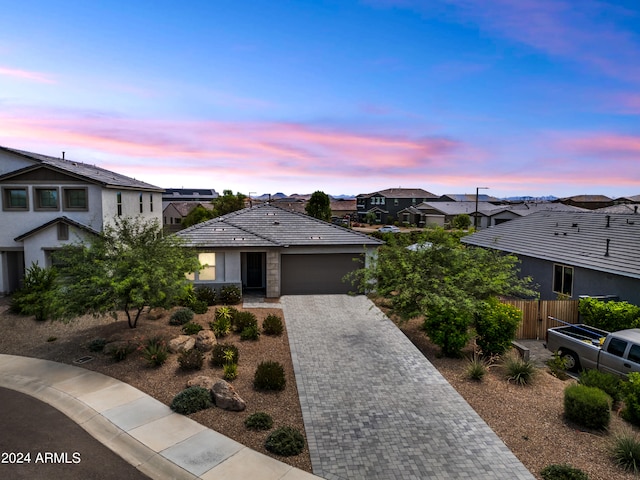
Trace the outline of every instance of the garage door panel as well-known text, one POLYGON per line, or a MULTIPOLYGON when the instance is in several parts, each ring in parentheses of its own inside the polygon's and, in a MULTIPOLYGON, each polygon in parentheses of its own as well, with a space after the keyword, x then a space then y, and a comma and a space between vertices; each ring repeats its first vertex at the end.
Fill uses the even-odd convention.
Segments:
POLYGON ((352 284, 341 281, 346 274, 362 266, 362 255, 352 254, 298 254, 294 255, 281 255, 281 293, 285 295, 306 294, 325 294, 348 293, 353 290, 352 284), (361 262, 354 262, 353 258, 359 258, 361 262))

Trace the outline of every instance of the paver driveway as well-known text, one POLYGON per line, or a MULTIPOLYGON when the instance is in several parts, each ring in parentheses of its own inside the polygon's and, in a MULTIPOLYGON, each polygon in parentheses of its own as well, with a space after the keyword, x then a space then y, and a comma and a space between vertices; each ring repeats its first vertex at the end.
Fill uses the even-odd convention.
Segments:
POLYGON ((281 301, 286 322, 314 474, 330 480, 347 479, 480 479, 495 480, 534 479, 531 474, 478 415, 389 319, 364 296, 321 295, 317 296, 284 296, 281 301))

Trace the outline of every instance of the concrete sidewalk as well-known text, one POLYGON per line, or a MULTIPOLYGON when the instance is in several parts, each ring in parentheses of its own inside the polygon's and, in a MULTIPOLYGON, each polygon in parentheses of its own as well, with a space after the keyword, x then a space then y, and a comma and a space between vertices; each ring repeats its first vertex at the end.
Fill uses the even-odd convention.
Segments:
POLYGON ((458 479, 513 480, 533 480, 533 476, 470 406, 392 322, 365 296, 326 295, 322 296, 286 296, 281 299, 290 343, 296 378, 314 473, 330 480, 458 479))
POLYGON ((99 373, 72 366, 39 359, 0 354, 0 386, 27 394, 54 407, 79 425, 92 436, 146 475, 154 479, 192 479, 215 480, 231 479, 284 480, 310 480, 317 477, 252 450, 225 436, 201 425, 185 416, 175 413, 167 406, 129 385, 99 373))

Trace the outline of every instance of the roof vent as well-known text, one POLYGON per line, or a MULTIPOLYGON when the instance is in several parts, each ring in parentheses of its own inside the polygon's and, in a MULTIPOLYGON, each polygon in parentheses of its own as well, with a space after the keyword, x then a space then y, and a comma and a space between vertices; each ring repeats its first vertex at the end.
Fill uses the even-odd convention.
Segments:
POLYGON ((273 225, 278 225, 281 223, 279 221, 275 221, 274 220, 273 225))
POLYGON ((233 240, 236 241, 244 241, 245 239, 245 237, 234 237, 233 240))
POLYGON ((606 217, 607 222, 606 224, 606 228, 609 228, 610 226, 610 218, 611 218, 608 214, 606 217))
POLYGON ((609 257, 609 249, 610 243, 610 239, 606 239, 606 249, 605 256, 609 257))
POLYGON ((319 240, 323 238, 320 236, 310 236, 309 238, 313 240, 319 240))
POLYGON ((572 226, 572 228, 577 228, 578 226, 578 224, 577 223, 573 223, 572 226))

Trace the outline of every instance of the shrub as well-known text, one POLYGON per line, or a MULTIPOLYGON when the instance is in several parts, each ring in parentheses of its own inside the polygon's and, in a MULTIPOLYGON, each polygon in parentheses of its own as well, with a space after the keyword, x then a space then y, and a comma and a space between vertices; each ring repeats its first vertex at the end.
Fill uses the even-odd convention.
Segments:
POLYGON ((640 307, 627 302, 611 301, 604 301, 592 298, 584 298, 579 300, 579 312, 583 318, 585 323, 604 330, 611 331, 616 331, 631 328, 635 328, 640 326, 640 307))
POLYGON ((570 421, 587 428, 597 430, 604 429, 609 425, 611 414, 611 401, 609 396, 603 391, 598 388, 578 384, 568 386, 564 392, 564 406, 565 418, 570 421))
POLYGON ((163 365, 166 361, 168 357, 168 352, 166 342, 161 337, 153 337, 148 339, 145 345, 141 347, 142 356, 150 367, 157 367, 163 365))
POLYGON ((223 366, 223 378, 228 381, 231 381, 237 378, 238 373, 237 372, 237 364, 233 363, 228 363, 223 366))
POLYGON ((110 356, 117 362, 122 361, 127 358, 129 354, 136 350, 136 346, 128 341, 118 341, 105 344, 103 351, 105 354, 110 356))
POLYGON ((268 414, 264 412, 258 412, 249 416, 245 419, 244 423, 247 429, 254 430, 269 430, 273 425, 273 421, 272 417, 268 414))
POLYGON ((228 351, 233 352, 232 363, 238 363, 239 355, 238 349, 235 345, 231 344, 215 344, 212 350, 211 365, 217 367, 221 367, 225 365, 228 361, 228 351))
POLYGON ((233 327, 236 332, 241 332, 248 327, 257 326, 257 320, 256 316, 252 312, 244 311, 236 311, 233 317, 233 327))
POLYGON ((615 436, 610 448, 611 455, 615 463, 620 467, 635 474, 640 473, 640 440, 631 432, 625 432, 615 436))
POLYGON ((170 408, 176 412, 185 415, 191 414, 204 409, 211 407, 213 404, 210 391, 202 387, 194 386, 185 389, 176 395, 171 402, 170 408))
POLYGON ((298 430, 291 427, 286 426, 277 429, 268 436, 265 442, 265 447, 268 451, 277 455, 286 456, 291 456, 300 454, 303 450, 305 446, 305 441, 303 435, 298 430))
POLYGON ((43 321, 49 319, 56 319, 62 317, 63 307, 60 301, 59 288, 57 282, 57 271, 53 268, 43 268, 34 263, 26 270, 23 279, 23 287, 12 294, 10 308, 13 313, 24 315, 34 315, 36 321, 43 321))
POLYGON ((622 383, 622 389, 625 407, 622 413, 622 417, 626 420, 635 425, 640 425, 640 373, 636 372, 628 373, 627 382, 622 383))
POLYGON ((488 361, 474 354, 473 358, 469 359, 469 362, 466 368, 466 376, 471 380, 477 381, 481 381, 484 377, 488 371, 488 361))
POLYGON ((518 385, 527 385, 531 383, 537 374, 537 369, 534 362, 530 360, 523 360, 519 355, 511 353, 511 354, 505 356, 503 363, 503 367, 505 371, 505 375, 508 381, 512 381, 518 385))
POLYGON ((612 374, 595 370, 587 370, 582 372, 581 373, 579 379, 580 384, 587 386, 599 388, 608 394, 614 402, 620 401, 622 397, 622 388, 621 381, 619 378, 612 374))
POLYGON ((220 318, 216 320, 211 322, 210 321, 210 326, 217 338, 225 337, 230 333, 231 329, 231 321, 226 318, 220 318))
POLYGON ((221 304, 228 305, 235 305, 240 303, 242 299, 242 294, 240 288, 234 285, 228 285, 221 288, 219 294, 219 300, 221 304))
POLYGON ((178 362, 181 369, 186 370, 198 370, 202 368, 204 360, 203 354, 199 350, 194 348, 195 349, 181 351, 178 357, 178 362))
POLYGON ((194 299, 188 306, 194 313, 199 314, 203 314, 207 313, 208 309, 208 305, 206 301, 205 301, 194 299))
POLYGON ((562 356, 555 352, 552 357, 547 360, 546 364, 551 374, 561 380, 565 380, 569 378, 566 372, 567 365, 567 361, 562 356))
POLYGON ((216 294, 215 290, 207 286, 199 286, 195 288, 195 293, 196 299, 202 302, 206 303, 207 306, 211 306, 215 305, 216 301, 216 294))
POLYGON ((257 368, 254 377, 254 388, 258 390, 273 390, 277 391, 285 389, 286 381, 284 367, 279 362, 269 361, 262 361, 257 368))
POLYGON ((192 335, 196 334, 200 331, 204 329, 203 328, 200 324, 192 322, 187 322, 182 328, 182 330, 185 335, 192 335))
POLYGON ((184 307, 177 310, 171 315, 169 322, 170 325, 178 326, 183 325, 193 320, 194 316, 194 312, 189 308, 184 307))
POLYGON ((541 470, 540 474, 544 480, 589 480, 588 474, 579 469, 567 464, 552 464, 541 470))
POLYGON ((257 325, 252 325, 245 327, 242 331, 240 335, 241 340, 253 340, 255 341, 259 339, 260 333, 258 326, 257 325))
POLYGON ((448 357, 461 357, 461 351, 467 344, 470 338, 469 331, 471 320, 470 316, 463 312, 452 309, 447 309, 431 308, 428 313, 423 323, 422 328, 433 342, 441 348, 443 354, 448 357))
POLYGON ((103 351, 104 348, 108 341, 104 338, 95 338, 95 339, 88 343, 88 350, 92 352, 99 352, 103 351))
POLYGON ((477 335, 477 344, 484 355, 501 355, 510 348, 511 343, 515 337, 516 332, 522 318, 522 312, 517 308, 511 305, 504 304, 494 297, 484 302, 481 313, 475 317, 475 328, 477 335))
POLYGON ((262 324, 263 332, 267 335, 282 335, 284 328, 282 319, 277 315, 273 314, 269 314, 265 319, 262 324))

